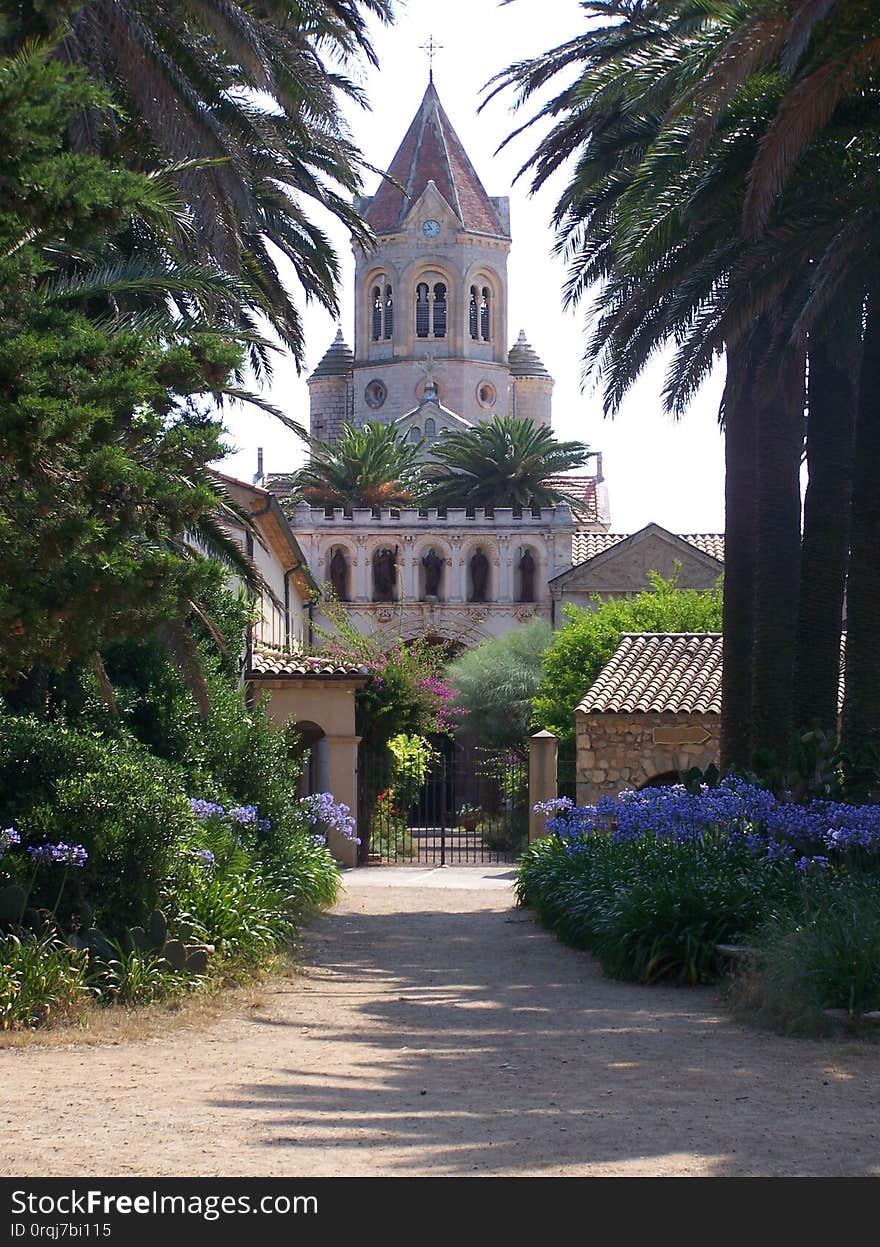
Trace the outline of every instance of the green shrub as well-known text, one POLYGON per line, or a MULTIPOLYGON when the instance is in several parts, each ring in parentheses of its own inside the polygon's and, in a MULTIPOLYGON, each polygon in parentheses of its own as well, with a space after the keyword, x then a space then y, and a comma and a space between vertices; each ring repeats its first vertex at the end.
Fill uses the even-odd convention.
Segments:
POLYGON ((58 1020, 71 1018, 82 1012, 94 995, 88 982, 87 953, 70 949, 53 933, 40 936, 33 934, 10 935, 0 938, 0 1026, 3 1030, 30 1029, 58 1020))
POLYGON ((800 898, 766 918, 752 941, 760 951, 754 966, 731 985, 732 1002, 782 1033, 816 1034, 827 1031, 833 1023, 823 1012, 827 1009, 844 1009, 855 1021, 865 1012, 880 1010, 880 886, 874 879, 844 875, 807 880, 800 898))
POLYGON ((117 944, 117 955, 108 961, 94 960, 90 964, 89 982, 103 1005, 117 1004, 127 1007, 147 1005, 191 990, 201 981, 198 977, 180 971, 176 972, 163 965, 156 955, 123 948, 117 944))
POLYGON ((501 748, 518 746, 527 739, 532 721, 532 701, 542 680, 542 656, 553 638, 553 633, 546 621, 535 619, 498 637, 490 638, 474 648, 466 650, 451 663, 447 670, 447 676, 456 694, 458 703, 466 713, 461 728, 463 734, 485 746, 501 748))
POLYGON ((770 906, 795 893, 797 882, 794 868, 754 857, 746 848, 720 844, 661 840, 650 836, 615 842, 609 835, 596 834, 570 844, 548 836, 528 848, 519 861, 516 890, 521 903, 529 905, 564 941, 595 952, 608 976, 650 983, 663 979, 692 983, 712 981, 722 971, 714 945, 740 940, 756 927, 770 906))
POLYGON ((188 923, 196 940, 214 944, 220 954, 239 963, 258 964, 265 962, 294 930, 292 901, 281 890, 255 871, 223 873, 204 868, 192 872, 186 880, 178 878, 176 890, 166 898, 174 912, 174 921, 188 923))
MULTIPOLYGON (((71 872, 59 918, 66 920, 84 901, 92 907, 97 924, 114 936, 143 921, 155 906, 170 866, 173 844, 194 829, 187 798, 175 774, 158 760, 119 741, 86 735, 62 726, 31 719, 0 719, 0 823, 14 824, 26 841, 75 840, 86 848, 89 856, 84 869, 71 872)), ((37 892, 31 902, 52 908, 56 884, 48 880, 43 893, 37 892)))
MULTIPOLYGON (((74 909, 85 900, 93 907, 98 923, 114 934, 141 920, 154 908, 167 870, 171 845, 192 824, 188 803, 165 766, 146 755, 126 748, 120 742, 82 735, 64 727, 27 720, 4 719, 0 725, 0 790, 3 794, 3 814, 29 841, 75 838, 89 852, 86 867, 71 874, 64 898, 65 910, 74 909)), ((34 903, 51 905, 53 897, 37 894, 34 903)))

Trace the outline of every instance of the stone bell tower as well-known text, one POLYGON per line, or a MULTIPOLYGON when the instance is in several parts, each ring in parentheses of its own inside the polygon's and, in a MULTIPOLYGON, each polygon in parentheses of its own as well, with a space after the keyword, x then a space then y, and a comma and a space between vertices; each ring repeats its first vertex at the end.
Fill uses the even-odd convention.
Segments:
POLYGON ((399 419, 414 410, 423 396, 427 378, 421 364, 430 356, 439 403, 468 424, 511 411, 507 342, 507 258, 511 243, 508 198, 488 196, 430 81, 415 116, 389 168, 374 197, 361 201, 360 208, 377 237, 378 245, 370 254, 356 250, 356 301, 352 398, 355 421, 399 419))

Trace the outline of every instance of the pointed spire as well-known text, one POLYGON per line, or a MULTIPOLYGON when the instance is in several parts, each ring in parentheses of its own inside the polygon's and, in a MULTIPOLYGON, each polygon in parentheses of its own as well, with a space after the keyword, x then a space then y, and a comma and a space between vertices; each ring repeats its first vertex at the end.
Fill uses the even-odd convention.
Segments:
POLYGON ((333 342, 311 375, 309 380, 334 376, 345 376, 352 372, 354 362, 354 354, 344 340, 341 325, 333 342))
POLYGON ((517 341, 510 350, 508 356, 508 363, 511 376, 550 376, 547 369, 532 346, 528 343, 524 329, 520 330, 517 341))
POLYGON ((431 77, 418 111, 388 169, 388 176, 405 189, 404 194, 389 181, 383 181, 366 209, 365 218, 376 233, 392 232, 400 228, 407 213, 431 181, 466 229, 498 237, 508 237, 496 210, 442 106, 431 77))

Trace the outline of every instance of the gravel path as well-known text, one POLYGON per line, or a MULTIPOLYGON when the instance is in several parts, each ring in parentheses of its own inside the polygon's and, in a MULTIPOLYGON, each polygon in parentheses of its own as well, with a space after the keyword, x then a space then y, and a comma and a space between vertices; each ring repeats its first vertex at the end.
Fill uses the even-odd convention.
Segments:
POLYGON ((472 867, 427 871, 400 867, 349 872, 342 903, 308 928, 304 977, 270 982, 258 1007, 225 1014, 202 1030, 176 1029, 159 1038, 113 1044, 12 1048, 0 1051, 0 1173, 7 1175, 357 1175, 880 1175, 880 1048, 843 1042, 791 1040, 751 1031, 730 1019, 710 989, 642 988, 604 980, 590 957, 562 946, 512 905, 509 869, 472 867))

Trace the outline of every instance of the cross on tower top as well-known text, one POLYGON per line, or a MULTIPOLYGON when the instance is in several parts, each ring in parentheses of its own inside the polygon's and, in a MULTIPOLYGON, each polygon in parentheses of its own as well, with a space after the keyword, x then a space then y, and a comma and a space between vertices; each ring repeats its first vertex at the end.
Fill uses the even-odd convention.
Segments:
POLYGON ((426 43, 420 46, 421 50, 425 51, 429 60, 429 82, 433 83, 433 60, 438 51, 443 50, 444 46, 435 41, 433 34, 431 34, 426 43))

